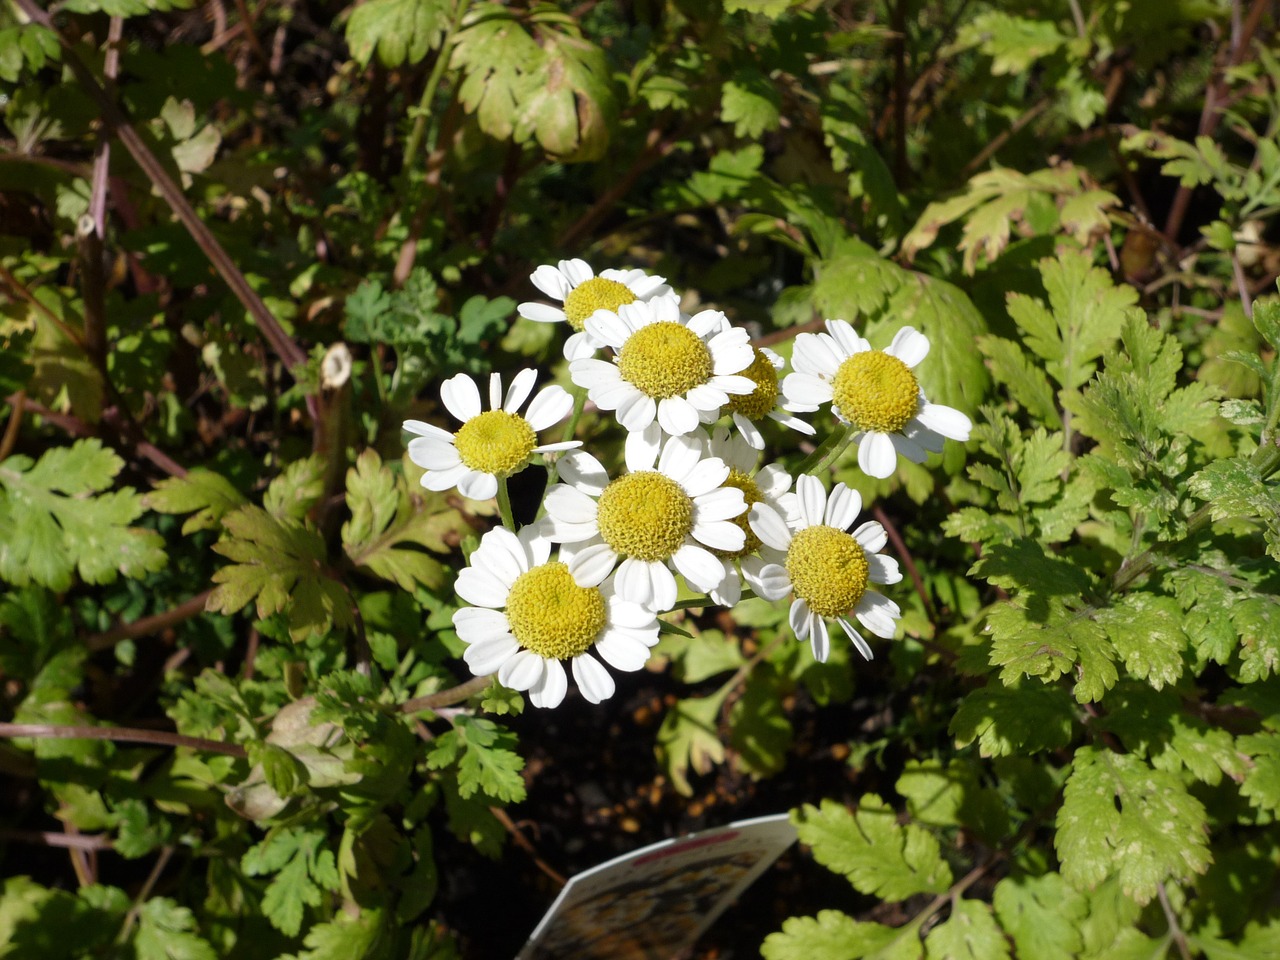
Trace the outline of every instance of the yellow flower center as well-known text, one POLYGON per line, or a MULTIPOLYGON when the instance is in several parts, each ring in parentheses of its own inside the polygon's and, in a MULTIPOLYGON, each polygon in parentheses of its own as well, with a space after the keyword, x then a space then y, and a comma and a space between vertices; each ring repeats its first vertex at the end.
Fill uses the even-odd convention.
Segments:
POLYGON ((833 380, 833 400, 840 413, 860 430, 887 433, 900 432, 915 415, 918 409, 919 387, 916 377, 903 361, 881 351, 866 351, 849 356, 840 366, 833 380))
POLYGON ((606 543, 621 555, 648 561, 666 560, 680 548, 693 527, 693 501, 675 481, 656 471, 642 471, 620 477, 607 485, 598 501, 598 523, 601 535, 606 543))
POLYGON ((797 597, 804 600, 813 612, 826 618, 834 618, 845 615, 860 603, 868 583, 869 565, 862 547, 849 533, 824 525, 815 525, 796 532, 788 550, 785 565, 797 597))
POLYGON ((694 387, 705 383, 712 377, 713 365, 710 350, 697 334, 681 323, 663 321, 646 325, 630 336, 620 349, 618 357, 619 369, 623 378, 645 394, 655 399, 665 399, 685 394, 694 387))
POLYGON ((492 410, 475 416, 462 425, 455 435, 455 445, 464 464, 471 469, 500 476, 509 475, 527 462, 536 444, 536 433, 522 417, 502 410, 492 410))
POLYGON ((617 281, 595 276, 574 288, 567 296, 564 302, 564 310, 569 325, 577 332, 581 332, 584 328, 586 320, 600 308, 616 312, 621 305, 635 302, 637 298, 627 286, 617 281))
POLYGON ((760 547, 761 542, 748 523, 748 516, 752 505, 763 501, 763 495, 754 479, 736 468, 731 468, 730 473, 723 486, 741 490, 747 506, 746 511, 731 520, 745 532, 745 541, 742 549, 735 551, 728 551, 713 549, 713 553, 722 558, 738 558, 752 554, 760 547))
POLYGON ((756 385, 753 393, 742 395, 731 395, 726 408, 729 413, 739 413, 751 420, 759 420, 774 410, 777 405, 779 390, 777 371, 766 355, 759 348, 754 348, 754 361, 739 374, 752 380, 756 385))
POLYGON ((523 647, 545 658, 565 660, 578 656, 587 651, 607 623, 605 601, 598 587, 578 587, 564 562, 549 562, 520 575, 513 584, 507 600, 506 613, 512 634, 523 647))

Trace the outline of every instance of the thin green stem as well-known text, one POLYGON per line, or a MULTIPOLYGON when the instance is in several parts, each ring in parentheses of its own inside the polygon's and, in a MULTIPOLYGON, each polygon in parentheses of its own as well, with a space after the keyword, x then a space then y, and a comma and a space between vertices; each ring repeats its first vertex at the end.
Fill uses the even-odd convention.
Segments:
POLYGON ((796 475, 809 474, 813 473, 816 467, 825 460, 832 447, 841 441, 848 431, 846 430, 836 429, 829 433, 799 466, 795 471, 796 475))
POLYGON ((461 22, 469 6, 469 0, 457 0, 454 15, 445 34, 438 54, 418 105, 413 126, 403 154, 402 169, 407 178, 422 148, 427 129, 427 123, 431 113, 431 107, 444 72, 451 57, 453 39, 461 27, 461 22))
POLYGON ((815 469, 814 473, 834 467, 851 443, 858 430, 853 424, 848 424, 839 440, 832 448, 815 469))
POLYGON ((504 476, 499 478, 497 496, 499 511, 503 526, 514 533, 517 529, 514 521, 508 488, 508 478, 504 476))

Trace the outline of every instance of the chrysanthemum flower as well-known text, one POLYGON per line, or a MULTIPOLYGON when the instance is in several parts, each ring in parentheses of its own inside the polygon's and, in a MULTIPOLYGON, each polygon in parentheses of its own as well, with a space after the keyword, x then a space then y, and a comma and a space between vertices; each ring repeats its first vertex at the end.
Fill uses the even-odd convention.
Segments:
POLYGON ((536 302, 526 302, 518 305, 518 315, 539 322, 567 322, 574 331, 565 344, 564 355, 569 360, 589 357, 602 346, 585 328, 585 321, 598 310, 602 309, 616 312, 622 305, 647 300, 672 293, 663 277, 649 275, 638 269, 625 270, 605 269, 597 276, 586 262, 580 259, 561 260, 557 266, 540 265, 531 276, 532 283, 547 296, 562 303, 562 308, 536 302))
POLYGON ((725 409, 740 433, 755 450, 764 450, 764 438, 756 423, 766 417, 806 435, 812 435, 816 432, 811 425, 793 415, 784 404, 777 373, 786 365, 782 357, 768 348, 753 347, 754 358, 752 363, 740 373, 754 383, 752 393, 730 396, 725 409))
POLYGON ((701 441, 692 437, 674 436, 661 446, 657 424, 629 436, 624 453, 628 473, 611 481, 599 461, 582 450, 566 456, 558 464, 563 483, 550 488, 544 500, 547 513, 545 535, 552 541, 567 544, 562 554, 576 578, 604 577, 616 566, 615 582, 618 595, 657 611, 672 610, 678 596, 673 571, 681 573, 694 588, 707 592, 718 586, 724 575, 723 565, 711 550, 740 550, 745 542, 744 531, 731 520, 746 510, 741 490, 724 486, 730 469, 721 459, 705 457, 701 441))
MULTIPOLYGON (((756 503, 765 503, 785 518, 790 518, 795 508, 787 501, 794 501, 794 497, 783 498, 790 488, 793 479, 780 464, 770 464, 753 474, 759 455, 744 436, 731 434, 727 426, 717 426, 707 441, 707 453, 724 461, 731 469, 723 485, 741 490, 748 510, 756 503)), ((758 555, 762 543, 749 526, 748 513, 744 513, 732 519, 744 531, 745 541, 740 550, 713 550, 724 568, 724 580, 709 593, 713 601, 728 608, 736 605, 741 598, 741 581, 745 580, 758 595, 765 561, 758 555)))
POLYGON ((731 395, 752 393, 756 383, 739 373, 751 365, 753 353, 746 330, 729 327, 721 311, 705 310, 688 319, 683 317, 674 296, 621 306, 617 312, 598 311, 587 320, 587 332, 616 353, 613 362, 590 358, 574 360, 569 366, 574 383, 587 388, 590 399, 601 409, 617 411, 618 421, 629 431, 643 430, 656 420, 669 435, 684 435, 695 429, 703 418, 715 420, 731 395))
POLYGON ((472 499, 487 499, 497 494, 499 478, 510 476, 528 465, 531 455, 577 448, 581 441, 570 441, 538 445, 536 434, 564 419, 573 408, 573 399, 561 386, 549 385, 538 393, 523 416, 517 412, 531 394, 536 376, 534 369, 523 369, 513 379, 503 399, 499 374, 493 373, 490 378, 490 410, 482 413, 480 393, 473 379, 461 373, 443 382, 440 395, 447 410, 463 424, 455 434, 419 420, 405 420, 404 429, 418 436, 408 444, 409 459, 427 471, 421 479, 422 486, 435 492, 457 487, 461 494, 472 499))
POLYGON ((587 700, 596 704, 612 696, 616 688, 611 676, 591 651, 615 669, 628 672, 641 669, 657 641, 659 628, 655 613, 615 595, 610 583, 573 576, 564 562, 550 559, 551 544, 528 526, 517 535, 499 526, 486 533, 454 584, 457 594, 473 606, 455 611, 453 621, 459 638, 468 645, 463 658, 477 677, 497 672, 499 682, 511 689, 528 692, 531 702, 538 707, 557 707, 568 691, 563 661, 568 661, 577 685, 587 700))
POLYGON ((759 502, 750 509, 749 523, 766 550, 778 551, 765 559, 777 558, 763 567, 757 593, 769 600, 781 599, 789 592, 795 593, 788 620, 798 640, 810 639, 815 659, 824 663, 830 654, 827 620, 837 620, 863 657, 871 660, 872 650, 849 621, 851 613, 869 632, 886 639, 892 639, 901 610, 894 602, 867 588, 869 584, 892 584, 902 580, 897 561, 878 553, 888 538, 881 524, 872 520, 861 525, 851 534, 847 532, 861 510, 861 495, 839 482, 828 497, 817 477, 802 475, 796 479, 794 519, 788 524, 776 509, 759 502))
POLYGON ((899 330, 887 350, 875 350, 844 320, 827 320, 828 334, 800 334, 796 339, 792 360, 794 371, 783 382, 784 394, 794 410, 830 402, 837 416, 857 429, 859 467, 870 476, 883 479, 893 474, 899 454, 916 463, 924 461, 927 452, 941 452, 944 437, 966 442, 972 425, 968 417, 954 408, 928 402, 912 370, 928 355, 929 339, 908 325, 899 330))

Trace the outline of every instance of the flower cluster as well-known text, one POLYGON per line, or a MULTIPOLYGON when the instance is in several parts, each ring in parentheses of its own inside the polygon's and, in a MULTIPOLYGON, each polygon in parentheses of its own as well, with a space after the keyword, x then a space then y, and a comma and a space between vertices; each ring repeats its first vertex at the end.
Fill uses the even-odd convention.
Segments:
POLYGON ((455 434, 418 420, 408 421, 410 459, 425 469, 422 485, 481 499, 497 496, 504 525, 486 532, 455 584, 456 593, 469 604, 453 617, 471 671, 528 694, 534 706, 555 707, 567 693, 566 661, 582 696, 596 704, 614 694, 614 682, 604 665, 623 672, 641 670, 658 638, 661 614, 677 608, 681 581, 704 602, 734 606, 747 591, 773 602, 791 595, 790 626, 821 662, 830 654, 829 622, 837 622, 865 659, 873 652, 853 621, 878 638, 892 639, 901 613, 896 603, 870 588, 900 581, 898 562, 880 553, 888 536, 876 520, 855 525, 862 506, 860 494, 840 482, 828 494, 816 473, 855 442, 859 467, 873 478, 893 475, 899 455, 917 463, 942 448, 944 438, 967 441, 971 423, 963 413, 927 400, 913 371, 927 356, 930 341, 912 327, 902 327, 885 350, 875 350, 843 320, 828 320, 825 333, 797 335, 791 374, 775 352, 756 346, 717 309, 686 315, 666 281, 637 270, 596 272, 579 259, 536 269, 532 284, 561 305, 522 303, 521 317, 572 327, 564 351, 575 392, 547 385, 529 403, 537 373, 521 369, 504 393, 497 373, 490 378, 489 410, 482 410, 480 390, 466 374, 450 378, 440 389, 444 408, 461 423, 455 434), (816 431, 795 414, 813 412, 828 403, 841 427, 819 445, 794 477, 778 462, 759 467, 766 419, 805 436, 816 431), (626 432, 623 469, 614 474, 572 438, 586 401, 612 414, 626 432), (552 479, 537 520, 517 530, 506 493, 506 479, 540 459, 552 479), (540 444, 538 435, 568 418, 565 440, 540 444))

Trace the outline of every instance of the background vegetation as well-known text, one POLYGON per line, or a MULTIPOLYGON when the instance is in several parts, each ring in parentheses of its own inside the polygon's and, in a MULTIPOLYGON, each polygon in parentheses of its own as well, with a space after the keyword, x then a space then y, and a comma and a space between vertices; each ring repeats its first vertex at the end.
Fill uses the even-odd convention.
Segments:
MULTIPOLYGON (((0 713, 3 828, 0 957, 430 958, 511 955, 555 894, 556 878, 674 832, 793 807, 807 851, 783 862, 700 955, 789 957, 1280 957, 1280 679, 1277 397, 1280 77, 1272 0, 1068 0, 1064 2, 697 0, 515 4, 459 0, 208 0, 5 0, 0 6, 0 713), (530 712, 518 696, 469 684, 451 628, 453 574, 493 507, 424 491, 402 458, 404 418, 440 420, 439 380, 534 364, 564 380, 557 328, 514 319, 534 266, 572 256, 660 273, 693 304, 715 305, 785 355, 795 334, 843 316, 880 346, 907 321, 934 342, 923 377, 930 397, 974 416, 974 441, 885 482, 867 481, 846 456, 833 475, 861 488, 903 565, 904 634, 864 665, 839 646, 825 666, 788 635, 784 608, 755 601, 685 616, 647 673, 621 678, 614 701, 530 712)), ((775 457, 798 463, 804 451, 779 433, 775 457)), ((518 511, 536 506, 538 487, 517 491, 518 511)))

